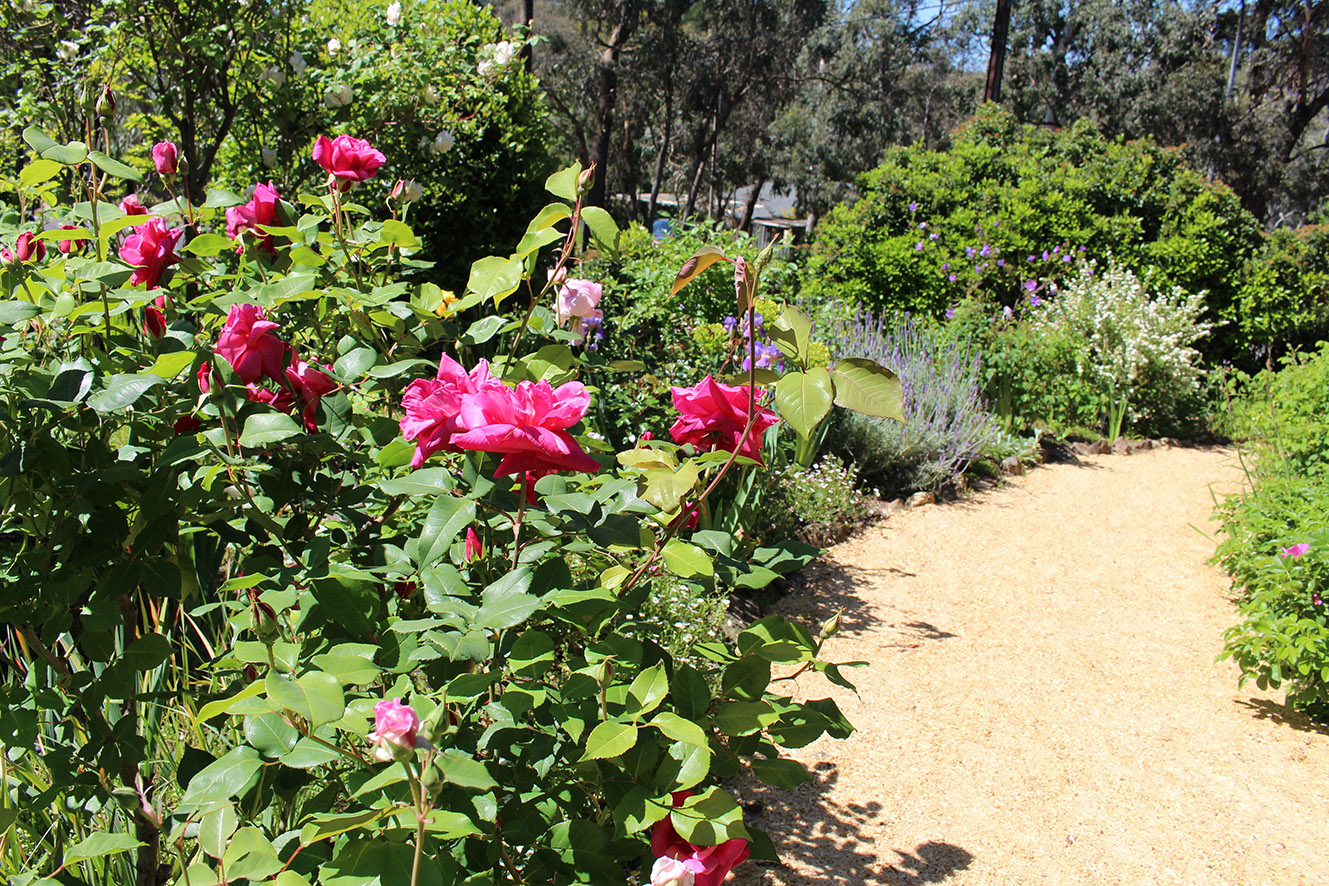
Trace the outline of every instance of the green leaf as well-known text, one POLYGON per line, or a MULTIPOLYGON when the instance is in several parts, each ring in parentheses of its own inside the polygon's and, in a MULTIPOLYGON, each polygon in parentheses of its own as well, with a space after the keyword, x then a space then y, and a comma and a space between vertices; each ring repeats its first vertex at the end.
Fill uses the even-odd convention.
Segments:
POLYGON ((63 865, 67 867, 81 861, 133 850, 144 844, 129 834, 117 833, 95 832, 68 849, 63 860, 63 865))
POLYGON ((679 835, 689 842, 699 846, 713 846, 734 838, 749 838, 742 821, 742 809, 730 794, 717 787, 712 787, 704 793, 688 798, 671 812, 671 822, 679 835))
POLYGON ((638 731, 633 725, 610 721, 598 724, 588 736, 586 749, 581 760, 615 758, 627 752, 636 744, 638 731))
MULTIPOLYGON (((244 878, 252 882, 264 881, 284 867, 274 847, 260 829, 253 827, 245 827, 235 832, 227 845, 223 859, 227 877, 237 879, 244 878)), ((278 877, 270 886, 282 886, 282 878, 278 877)), ((287 886, 294 886, 304 879, 297 875, 298 879, 290 882, 287 886)))
POLYGON ((311 671, 295 680, 281 673, 270 672, 265 681, 268 698, 275 704, 299 714, 314 726, 338 720, 345 714, 345 701, 341 684, 330 674, 319 671, 311 671))
POLYGON ((356 347, 340 357, 333 365, 334 372, 342 379, 349 382, 357 381, 370 369, 376 365, 378 356, 376 351, 367 347, 356 347))
POLYGON ((153 374, 165 379, 173 379, 185 369, 193 365, 195 355, 193 351, 175 351, 160 355, 149 370, 153 374))
POLYGON ((239 820, 233 804, 225 803, 215 810, 204 815, 199 824, 199 846, 212 858, 219 859, 224 856, 229 841, 239 825, 239 820))
POLYGON ((720 706, 715 716, 715 723, 724 734, 736 737, 752 734, 775 722, 780 717, 769 704, 763 701, 746 702, 742 701, 730 701, 720 706))
POLYGON ((422 567, 429 565, 443 558, 460 532, 475 521, 476 507, 474 500, 441 494, 435 501, 425 520, 417 545, 416 564, 422 567))
POLYGON ((207 703, 200 709, 195 719, 195 724, 201 724, 216 716, 225 713, 233 706, 246 699, 262 693, 264 689, 264 684, 257 682, 251 682, 234 695, 227 698, 207 703))
POLYGON ((533 576, 524 566, 485 588, 482 594, 482 604, 472 627, 484 630, 504 630, 518 626, 524 622, 542 606, 541 598, 528 592, 533 576))
MULTIPOLYGON (((450 471, 444 468, 420 468, 400 478, 378 480, 377 487, 388 495, 436 495, 454 488, 455 482, 450 471)), ((406 444, 413 448, 413 443, 406 444)))
POLYGON ((669 746, 657 772, 657 787, 662 791, 688 790, 698 784, 709 775, 712 755, 708 744, 696 745, 680 741, 669 746))
POLYGON ((418 249, 421 243, 409 225, 399 220, 393 219, 383 221, 380 237, 381 242, 398 246, 403 249, 418 249))
POLYGON ((496 334, 508 323, 508 319, 500 315, 489 315, 473 322, 459 339, 460 344, 472 347, 488 342, 496 334))
POLYGON ((714 566, 710 558, 701 548, 678 539, 671 539, 665 546, 662 553, 665 566, 674 574, 684 578, 699 576, 714 576, 714 566))
POLYGON ((278 412, 254 414, 247 418, 239 442, 242 447, 262 447, 303 433, 303 428, 288 415, 278 412))
POLYGON ((669 690, 669 679, 665 668, 661 665, 657 664, 638 673, 630 685, 628 691, 629 696, 636 704, 634 716, 648 713, 653 710, 663 701, 669 690))
POLYGON ((796 760, 781 758, 774 759, 754 759, 749 763, 753 774, 764 783, 773 787, 791 789, 813 780, 805 767, 796 760))
POLYGON ((870 360, 859 358, 846 358, 839 361, 831 371, 835 386, 834 404, 866 415, 887 418, 903 422, 905 418, 903 410, 903 388, 895 373, 870 360))
POLYGON ((295 769, 309 769, 319 766, 326 765, 340 758, 339 752, 320 743, 309 737, 301 737, 291 750, 279 759, 284 766, 295 769))
POLYGON ((604 247, 611 252, 617 250, 620 231, 613 218, 607 211, 599 207, 592 206, 583 209, 581 215, 582 220, 586 223, 594 238, 604 247))
POLYGON ((117 178, 138 183, 143 182, 143 176, 140 172, 125 164, 98 151, 93 150, 88 153, 88 158, 102 171, 117 178))
POLYGON ((247 743, 267 757, 278 758, 290 751, 299 739, 299 733, 280 714, 268 713, 259 715, 252 715, 245 718, 245 735, 247 743))
POLYGON ((552 174, 546 179, 545 188, 555 196, 570 202, 575 202, 577 198, 577 187, 582 171, 580 164, 575 162, 570 166, 552 174))
POLYGON ((235 240, 222 234, 214 233, 204 233, 193 238, 184 248, 186 252, 203 257, 212 257, 228 250, 234 251, 236 244, 235 240))
POLYGON ((113 375, 107 378, 102 389, 88 399, 88 405, 97 412, 106 413, 117 411, 133 405, 143 394, 163 381, 161 376, 149 373, 123 374, 113 375))
POLYGON ((63 171, 65 166, 52 159, 39 158, 25 166, 20 174, 19 183, 21 188, 30 188, 36 185, 47 181, 63 171))
POLYGON ((564 239, 565 234, 551 227, 527 232, 519 242, 513 253, 513 258, 524 258, 546 245, 564 239))
POLYGON ((705 746, 707 742, 706 734, 702 728, 695 723, 675 713, 669 712, 661 712, 645 725, 657 727, 668 737, 678 742, 682 742, 698 746, 705 746))
POLYGON ((484 765, 465 752, 453 748, 449 748, 442 751, 435 759, 435 763, 441 770, 445 781, 465 789, 483 791, 491 790, 498 785, 484 765))
POLYGON ((75 165, 84 161, 87 157, 87 146, 77 141, 61 146, 37 126, 32 125, 23 130, 22 139, 30 145, 40 158, 50 159, 67 166, 75 165))
POLYGON ((768 335, 786 357, 802 368, 806 368, 809 360, 809 348, 811 341, 812 322, 804 312, 792 306, 785 306, 779 317, 767 325, 768 335))
POLYGON ((821 367, 814 367, 804 372, 789 372, 776 383, 775 401, 781 416, 802 438, 808 438, 830 411, 834 398, 835 386, 829 372, 821 367))
POLYGON ((14 301, 0 301, 0 324, 11 326, 25 321, 41 313, 41 309, 35 304, 24 301, 14 301))
POLYGON ((686 261, 677 274, 671 288, 670 297, 676 294, 682 288, 716 262, 727 260, 723 250, 713 246, 703 246, 686 261))
POLYGON ((496 306, 518 289, 522 278, 524 269, 522 261, 489 256, 473 263, 467 285, 468 292, 474 293, 480 297, 482 301, 493 300, 496 306))
POLYGON ((174 649, 172 643, 163 635, 153 633, 139 637, 126 649, 124 657, 127 664, 136 671, 146 671, 154 669, 170 659, 174 649))
POLYGON ((699 479, 699 472, 696 463, 689 460, 675 471, 666 467, 649 470, 645 476, 646 485, 641 497, 667 514, 679 509, 696 487, 699 479))
POLYGON ((229 191, 218 188, 208 189, 203 209, 222 209, 243 204, 246 202, 243 198, 229 191))
POLYGON ((397 811, 393 806, 347 813, 315 813, 309 817, 309 822, 302 827, 300 833, 300 844, 308 845, 365 827, 397 811))
POLYGON ((554 664, 556 647, 552 639, 542 631, 528 630, 515 641, 509 654, 508 663, 515 675, 523 677, 538 678, 548 671, 554 664))
POLYGON ((188 787, 177 805, 177 810, 188 811, 206 804, 225 801, 239 794, 264 764, 256 750, 247 746, 238 746, 194 775, 189 781, 188 787))
POLYGON ((633 786, 616 805, 613 812, 614 820, 620 824, 624 833, 630 834, 640 832, 668 815, 670 811, 669 797, 653 797, 651 793, 639 786, 633 786))
POLYGON ((551 203, 542 208, 528 225, 527 232, 531 232, 546 229, 565 219, 570 218, 572 214, 570 207, 562 203, 551 203))

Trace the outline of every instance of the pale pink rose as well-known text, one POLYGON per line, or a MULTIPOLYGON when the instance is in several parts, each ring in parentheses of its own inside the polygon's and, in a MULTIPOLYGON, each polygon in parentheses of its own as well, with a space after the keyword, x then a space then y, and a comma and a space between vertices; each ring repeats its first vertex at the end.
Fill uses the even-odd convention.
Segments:
POLYGON ((119 249, 119 257, 136 268, 130 279, 131 286, 143 283, 149 290, 157 285, 166 268, 180 261, 181 257, 174 252, 174 248, 184 233, 183 229, 168 229, 160 217, 152 217, 144 224, 138 226, 133 234, 129 235, 119 249))
POLYGON ((695 886, 695 873, 684 861, 666 857, 656 858, 651 873, 650 886, 695 886))
POLYGON ((453 436, 451 442, 463 449, 504 454, 494 476, 513 475, 529 471, 563 470, 593 472, 599 471, 599 463, 587 454, 566 430, 583 418, 589 405, 589 396, 581 382, 568 382, 555 389, 546 381, 535 383, 523 381, 514 388, 493 384, 463 398, 459 421, 467 430, 453 436))
POLYGON ((400 698, 389 700, 384 699, 374 705, 375 728, 367 737, 373 748, 373 756, 383 762, 406 759, 422 742, 417 733, 421 725, 421 719, 410 706, 401 704, 400 698))
POLYGON ((585 318, 591 316, 596 309, 602 297, 602 286, 596 282, 573 278, 565 281, 558 295, 557 311, 559 326, 565 325, 570 318, 585 318))
POLYGON ((154 145, 151 152, 156 170, 161 175, 173 175, 178 172, 178 153, 176 145, 169 141, 163 141, 154 145))
POLYGON ((386 160, 385 156, 374 148, 365 140, 346 135, 341 135, 330 141, 325 135, 318 137, 312 153, 313 159, 326 171, 338 180, 338 188, 343 191, 356 182, 364 181, 374 176, 386 160))
POLYGON ((274 334, 279 325, 267 319, 261 307, 250 304, 237 304, 232 306, 215 348, 217 354, 227 360, 243 383, 252 384, 266 377, 278 381, 284 379, 283 366, 287 345, 274 334))
MULTIPOLYGON (((674 406, 681 416, 669 429, 676 444, 692 443, 699 450, 721 449, 733 452, 749 420, 749 392, 747 387, 725 385, 708 376, 692 388, 671 387, 674 406)), ((761 463, 762 436, 765 430, 778 421, 777 415, 759 405, 753 428, 738 453, 761 463)), ((755 398, 760 399, 762 391, 758 388, 755 398)))
POLYGON ((322 397, 336 390, 338 383, 322 370, 328 367, 322 367, 302 361, 296 352, 292 351, 291 361, 285 372, 286 379, 301 408, 301 416, 304 423, 311 432, 317 429, 317 413, 318 405, 322 397))

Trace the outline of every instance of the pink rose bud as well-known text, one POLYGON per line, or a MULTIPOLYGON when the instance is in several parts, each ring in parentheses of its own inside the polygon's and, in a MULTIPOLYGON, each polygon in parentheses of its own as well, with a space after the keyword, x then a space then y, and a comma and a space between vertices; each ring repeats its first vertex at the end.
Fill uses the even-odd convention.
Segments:
POLYGON ((148 210, 140 201, 136 192, 128 195, 120 202, 119 207, 122 212, 127 216, 144 215, 148 214, 148 210))
POLYGON ((161 310, 154 306, 150 305, 145 308, 145 317, 144 330, 151 337, 158 340, 164 336, 166 329, 166 322, 165 317, 161 310))
POLYGON ((9 267, 15 264, 15 258, 13 253, 7 248, 0 247, 0 265, 7 267, 9 267))
POLYGON ((468 527, 465 539, 465 547, 464 554, 467 564, 483 557, 483 549, 482 544, 478 536, 473 527, 468 527))
POLYGON ((330 141, 325 135, 318 138, 312 152, 313 159, 336 181, 339 190, 346 190, 354 183, 364 181, 374 176, 386 160, 385 156, 374 148, 365 140, 341 134, 330 141))
POLYGON ((417 734, 421 724, 420 718, 410 706, 401 704, 400 698, 390 700, 381 700, 374 706, 375 728, 367 737, 371 744, 374 758, 383 762, 408 759, 416 748, 424 745, 417 734))
POLYGON ((644 442, 648 442, 654 440, 654 435, 652 431, 647 431, 640 435, 640 441, 644 442))
POLYGON ((33 234, 25 231, 18 236, 15 246, 14 254, 18 261, 25 263, 33 261, 41 261, 45 256, 45 247, 43 241, 34 239, 33 234))
POLYGON ((173 175, 178 172, 179 165, 177 148, 175 144, 169 141, 163 141, 154 145, 151 152, 157 172, 162 176, 173 175))
POLYGON ((394 186, 389 199, 394 203, 404 204, 416 201, 423 195, 423 189, 414 179, 398 180, 394 186))
MULTIPOLYGON (((82 245, 82 241, 66 240, 62 240, 57 243, 58 250, 63 254, 67 255, 82 245)), ((62 224, 59 229, 62 230, 77 230, 75 226, 67 224, 62 224)))
POLYGON ((113 115, 116 109, 116 104, 113 92, 108 85, 105 85, 97 100, 95 106, 95 111, 97 115, 104 118, 113 115))
POLYGON ((578 181, 578 193, 584 193, 588 192, 592 185, 594 180, 594 169, 590 168, 583 171, 580 175, 578 181))
POLYGON ((202 394, 209 394, 214 386, 220 384, 221 379, 217 371, 210 361, 205 361, 199 368, 196 374, 197 383, 202 394))

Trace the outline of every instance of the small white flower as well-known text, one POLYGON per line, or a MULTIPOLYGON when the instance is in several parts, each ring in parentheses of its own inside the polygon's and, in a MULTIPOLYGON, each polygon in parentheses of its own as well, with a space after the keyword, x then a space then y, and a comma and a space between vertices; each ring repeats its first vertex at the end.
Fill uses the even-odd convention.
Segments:
POLYGON ((327 52, 331 55, 335 55, 341 50, 342 46, 341 41, 336 38, 331 38, 327 44, 327 52))
POLYGON ((275 167, 277 163, 277 152, 274 148, 268 147, 263 147, 260 152, 262 163, 264 167, 270 169, 275 167))
POLYGON ((413 180, 407 186, 403 195, 404 202, 414 202, 418 200, 422 197, 424 192, 422 186, 417 182, 413 180))
POLYGON ((440 155, 448 152, 455 144, 455 136, 450 130, 441 130, 435 137, 431 145, 431 150, 435 153, 440 155))
POLYGON ((78 55, 79 47, 77 43, 67 40, 61 40, 58 55, 66 61, 74 59, 78 55))
POLYGON ((402 9, 401 3, 394 0, 387 8, 385 14, 386 21, 388 25, 394 27, 398 25, 401 19, 402 9))
POLYGON ((296 76, 302 75, 307 68, 307 63, 303 55, 298 51, 294 51, 289 58, 290 65, 296 76))
POLYGON ((437 104, 440 98, 438 90, 431 84, 426 87, 422 95, 423 101, 430 106, 437 104))
POLYGON ((328 89, 325 93, 323 98, 323 102, 327 108, 332 109, 340 108, 351 103, 354 97, 354 92, 352 88, 345 84, 339 84, 328 89))
POLYGON ((494 46, 494 61, 500 65, 506 65, 511 61, 515 53, 515 48, 511 42, 504 40, 494 46))
POLYGON ((279 88, 286 82, 286 74, 280 67, 273 65, 268 68, 265 73, 265 77, 274 87, 279 88))
POLYGON ((482 77, 487 76, 495 67, 495 63, 491 60, 481 60, 477 66, 477 73, 482 77))

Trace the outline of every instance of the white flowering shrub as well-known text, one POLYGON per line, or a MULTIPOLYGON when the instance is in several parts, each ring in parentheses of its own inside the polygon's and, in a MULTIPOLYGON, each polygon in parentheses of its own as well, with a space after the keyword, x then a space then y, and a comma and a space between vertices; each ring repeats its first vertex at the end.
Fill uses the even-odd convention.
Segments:
POLYGON ((1177 287, 1165 292, 1151 292, 1147 282, 1109 258, 1107 270, 1100 270, 1094 262, 1085 263, 1074 277, 1034 310, 1031 321, 1035 332, 1048 338, 1070 339, 1081 343, 1076 369, 1080 379, 1105 391, 1109 400, 1108 437, 1116 437, 1127 424, 1165 425, 1174 421, 1200 390, 1199 353, 1194 346, 1213 326, 1203 320, 1205 292, 1188 293, 1177 287))

